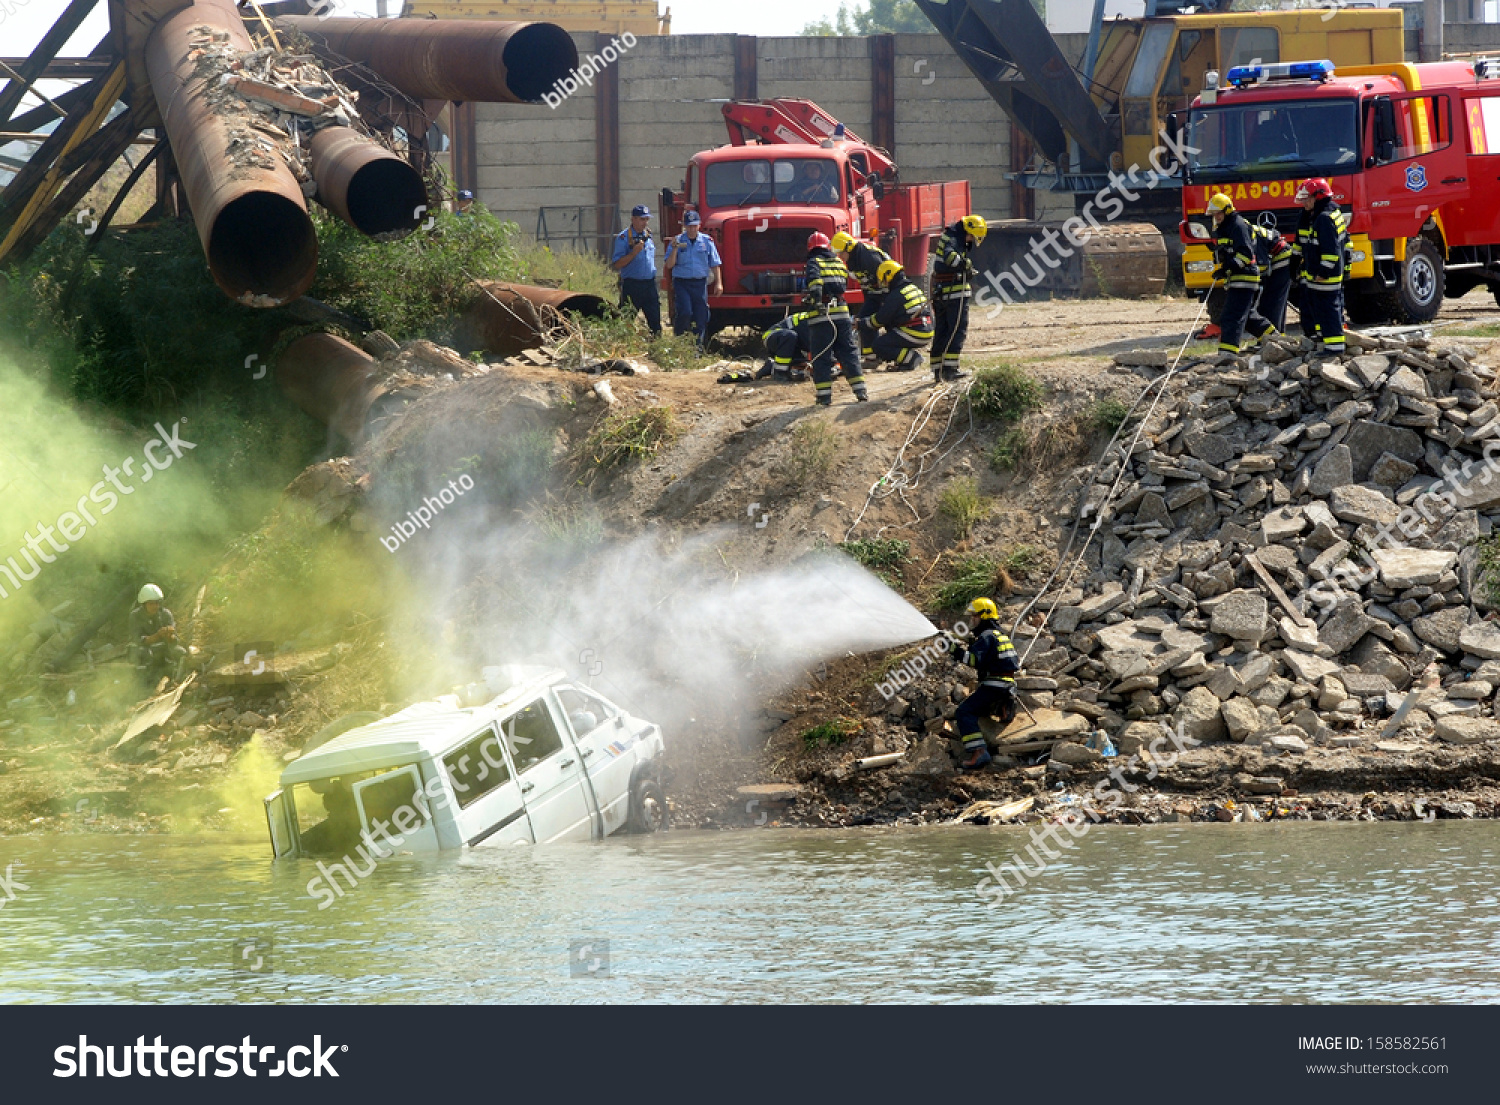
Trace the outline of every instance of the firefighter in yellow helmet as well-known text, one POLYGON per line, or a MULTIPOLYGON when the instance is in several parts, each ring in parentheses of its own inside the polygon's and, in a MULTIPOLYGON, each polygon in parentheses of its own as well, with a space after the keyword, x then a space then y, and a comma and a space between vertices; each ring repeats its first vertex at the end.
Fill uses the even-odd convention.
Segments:
POLYGON ((885 293, 878 280, 878 272, 882 264, 892 260, 889 254, 871 243, 859 241, 846 231, 839 231, 832 236, 830 249, 843 260, 850 274, 858 280, 863 300, 856 323, 864 340, 862 354, 868 357, 873 351, 868 341, 872 335, 867 322, 877 314, 885 298, 885 293))
POLYGON ((970 214, 947 227, 936 243, 932 280, 932 292, 935 328, 932 357, 935 383, 959 379, 963 374, 960 369, 960 355, 966 338, 971 279, 974 267, 969 255, 984 239, 987 233, 987 225, 982 216, 970 214))
POLYGON ((1021 669, 1013 642, 1001 631, 998 608, 989 598, 977 598, 968 605, 967 612, 974 620, 974 634, 967 643, 955 643, 952 650, 955 659, 974 668, 979 678, 979 686, 956 708, 955 717, 967 756, 962 765, 963 769, 977 769, 989 763, 991 759, 980 724, 980 717, 998 717, 1003 728, 1015 718, 1017 706, 1014 677, 1021 669))
POLYGON ((892 362, 891 371, 913 371, 921 364, 920 350, 929 345, 933 338, 934 324, 931 309, 920 288, 908 278, 899 264, 889 259, 878 267, 877 282, 883 293, 883 303, 875 317, 869 321, 861 320, 866 342, 879 362, 892 362))
POLYGON ((1212 220, 1215 234, 1215 254, 1218 266, 1213 276, 1225 283, 1225 298, 1219 321, 1220 330, 1219 349, 1221 354, 1239 355, 1245 331, 1259 338, 1274 332, 1274 326, 1254 310, 1261 291, 1261 269, 1258 261, 1254 236, 1247 221, 1238 214, 1229 195, 1217 193, 1210 198, 1205 209, 1212 220))

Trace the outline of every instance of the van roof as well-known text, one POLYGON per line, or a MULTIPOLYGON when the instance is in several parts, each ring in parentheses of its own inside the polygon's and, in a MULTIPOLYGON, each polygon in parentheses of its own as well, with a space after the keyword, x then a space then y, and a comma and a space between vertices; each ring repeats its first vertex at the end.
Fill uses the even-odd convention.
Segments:
POLYGON ((482 705, 462 708, 454 695, 414 704, 386 718, 347 731, 292 762, 280 775, 281 786, 404 764, 445 753, 488 724, 505 716, 511 708, 544 688, 567 678, 562 670, 515 666, 504 669, 503 680, 511 684, 482 705))

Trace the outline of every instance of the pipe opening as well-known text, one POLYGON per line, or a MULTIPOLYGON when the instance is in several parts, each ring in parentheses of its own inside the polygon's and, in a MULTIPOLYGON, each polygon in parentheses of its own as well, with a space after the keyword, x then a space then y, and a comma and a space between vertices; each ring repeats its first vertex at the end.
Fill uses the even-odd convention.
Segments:
POLYGON ((511 35, 503 51, 502 60, 506 70, 508 89, 522 102, 540 102, 544 93, 552 89, 554 84, 570 74, 579 64, 578 52, 570 33, 555 24, 538 22, 525 25, 511 35))
POLYGON ((278 305, 300 297, 312 284, 316 270, 318 247, 314 227, 306 211, 288 198, 269 192, 252 192, 228 203, 220 212, 213 225, 207 250, 210 269, 219 285, 236 300, 247 296, 268 297, 278 305))
POLYGON ((369 162, 355 173, 348 186, 347 203, 350 219, 355 227, 366 235, 373 236, 395 232, 409 232, 421 224, 428 200, 425 186, 420 176, 407 163, 390 159, 380 159, 369 162))

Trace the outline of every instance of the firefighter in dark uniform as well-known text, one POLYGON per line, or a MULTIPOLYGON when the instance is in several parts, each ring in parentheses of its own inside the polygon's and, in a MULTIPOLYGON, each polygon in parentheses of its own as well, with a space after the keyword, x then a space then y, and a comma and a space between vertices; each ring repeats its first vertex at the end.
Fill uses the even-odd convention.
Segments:
POLYGON ((869 401, 850 315, 845 298, 849 272, 830 249, 830 238, 818 231, 808 238, 808 255, 805 268, 805 301, 815 317, 807 322, 817 406, 832 406, 833 367, 836 359, 858 402, 869 401))
POLYGON ((888 253, 873 245, 856 240, 844 230, 833 235, 829 248, 844 262, 851 275, 858 279, 863 295, 863 302, 858 318, 863 354, 868 357, 873 351, 869 344, 873 332, 865 322, 878 313, 886 295, 878 282, 878 273, 882 264, 892 260, 888 253))
POLYGON ((967 644, 955 642, 952 650, 953 658, 974 668, 979 678, 979 686, 956 709, 955 718, 967 757, 961 766, 966 769, 980 768, 989 763, 991 759, 980 724, 980 717, 998 717, 1002 729, 1014 719, 1017 709, 1014 677, 1021 669, 1013 642, 1001 631, 998 610, 989 598, 977 598, 968 605, 967 613, 975 618, 975 632, 967 644))
POLYGON ((188 651, 178 642, 173 613, 163 605, 163 592, 157 585, 148 583, 138 592, 137 605, 129 612, 130 653, 142 682, 151 688, 165 675, 175 678, 188 651))
POLYGON ((960 357, 966 336, 973 267, 969 254, 987 235, 987 224, 981 216, 970 214, 946 228, 936 244, 932 284, 935 331, 932 349, 932 364, 935 382, 956 380, 965 374, 960 371, 960 357))
POLYGON ((1261 270, 1257 261, 1253 235, 1248 222, 1237 213, 1229 196, 1219 192, 1210 198, 1205 211, 1213 221, 1215 236, 1215 255, 1218 267, 1214 275, 1225 282, 1225 299, 1219 322, 1221 332, 1218 347, 1221 354, 1238 355, 1246 331, 1258 338, 1273 330, 1271 324, 1254 310, 1261 290, 1261 270))
POLYGON ((890 371, 913 371, 921 365, 921 355, 919 350, 929 345, 933 338, 934 326, 931 309, 920 288, 906 276, 901 266, 891 259, 880 265, 877 275, 877 283, 884 293, 882 307, 868 325, 861 319, 862 332, 874 338, 866 338, 879 362, 893 362, 890 371))
POLYGON ((1299 290, 1299 307, 1305 336, 1320 338, 1324 354, 1343 354, 1345 347, 1343 324, 1343 282, 1345 270, 1345 252, 1348 239, 1346 218, 1333 199, 1331 186, 1326 178, 1309 178, 1300 185, 1296 198, 1304 209, 1297 231, 1297 246, 1300 257, 1302 281, 1299 290))
POLYGON ((798 382, 807 379, 803 366, 807 365, 812 349, 808 325, 819 316, 813 311, 805 310, 791 314, 762 334, 768 359, 756 373, 756 380, 771 377, 780 382, 798 382))
POLYGON ((1251 223, 1257 261, 1263 273, 1260 296, 1254 311, 1271 324, 1272 330, 1261 337, 1279 336, 1285 329, 1285 313, 1292 279, 1295 248, 1287 238, 1276 231, 1251 223))

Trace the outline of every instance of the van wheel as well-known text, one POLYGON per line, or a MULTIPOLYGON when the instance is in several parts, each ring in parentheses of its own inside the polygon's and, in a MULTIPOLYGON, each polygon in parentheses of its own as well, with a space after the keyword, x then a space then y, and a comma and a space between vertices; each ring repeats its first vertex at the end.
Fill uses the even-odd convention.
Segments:
POLYGON ((631 833, 646 834, 662 831, 667 828, 668 808, 661 786, 654 780, 649 778, 641 778, 633 785, 628 827, 631 833))
POLYGON ((1438 315, 1444 296, 1444 266, 1441 254, 1437 247, 1426 238, 1416 237, 1408 239, 1406 258, 1401 267, 1396 287, 1382 296, 1382 306, 1389 317, 1402 324, 1414 324, 1429 321, 1438 315))

